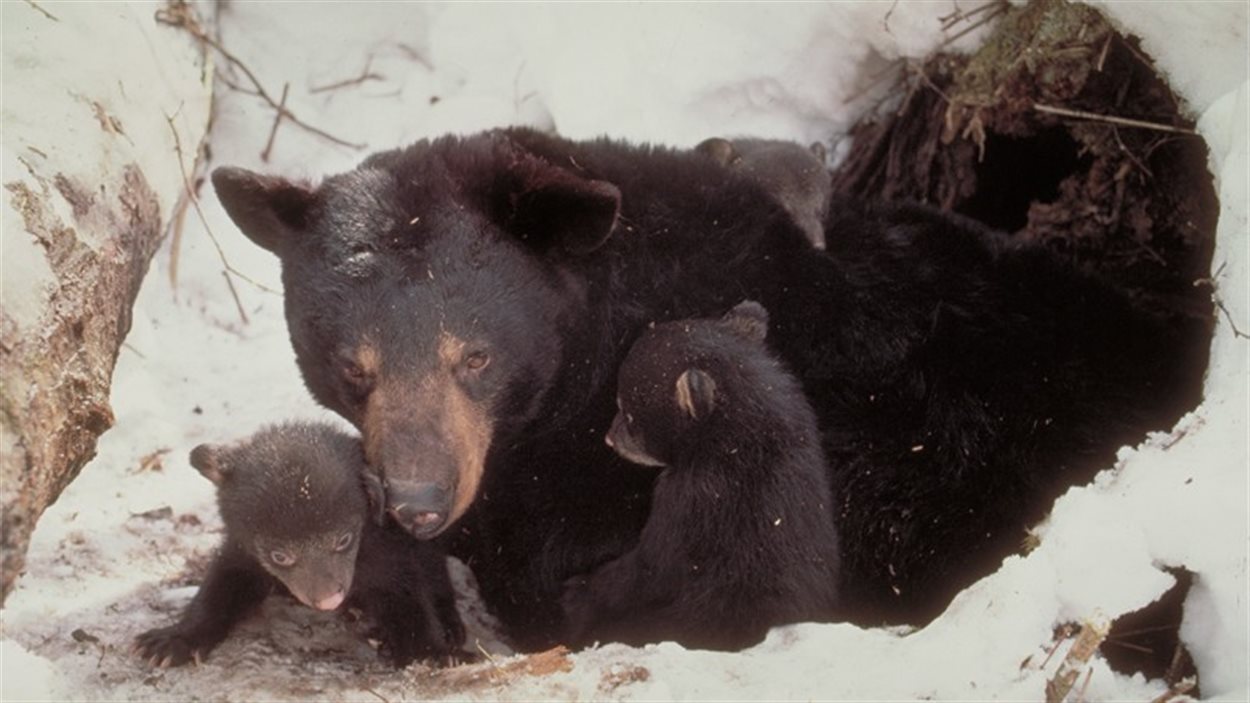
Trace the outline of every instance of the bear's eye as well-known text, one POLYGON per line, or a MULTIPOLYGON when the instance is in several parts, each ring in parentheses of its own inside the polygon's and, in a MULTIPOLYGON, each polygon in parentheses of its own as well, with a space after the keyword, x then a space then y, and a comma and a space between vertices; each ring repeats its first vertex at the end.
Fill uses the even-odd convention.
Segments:
POLYGON ((352 532, 343 532, 337 539, 334 546, 334 551, 341 552, 347 549, 352 544, 354 537, 352 532))
POLYGON ((282 550, 272 550, 269 555, 270 560, 276 565, 280 567, 290 567, 295 563, 296 559, 294 555, 282 550))
POLYGON ((469 354, 465 360, 465 366, 470 370, 477 371, 483 369, 489 364, 490 360, 489 354, 483 351, 476 351, 469 354))

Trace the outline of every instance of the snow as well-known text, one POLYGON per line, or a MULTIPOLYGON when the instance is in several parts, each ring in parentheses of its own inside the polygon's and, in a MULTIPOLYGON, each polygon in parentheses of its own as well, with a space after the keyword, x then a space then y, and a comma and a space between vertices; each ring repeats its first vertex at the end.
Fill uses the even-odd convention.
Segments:
MULTIPOLYGON (((4 143, 1 167, 6 186, 19 182, 34 194, 50 195, 47 184, 62 174, 79 183, 114 183, 124 165, 135 164, 153 188, 160 202, 162 218, 167 220, 183 190, 177 159, 172 157, 173 137, 165 116, 171 116, 189 155, 206 132, 211 94, 198 67, 194 43, 155 27, 150 6, 97 4, 76 9, 52 20, 26 4, 3 4, 4 143), (78 51, 48 51, 48 47, 74 48, 78 51), (107 49, 97 39, 108 36, 107 49)), ((4 299, 6 315, 22 330, 38 323, 44 300, 54 294, 56 284, 41 247, 31 236, 21 236, 25 229, 11 189, 6 187, 3 220, 4 299)), ((63 223, 75 222, 69 202, 54 194, 47 198, 49 214, 63 223)), ((99 250, 112 233, 85 228, 80 232, 82 244, 99 250)))
MULTIPOLYGON (((1113 3, 1103 6, 1118 25, 1138 35, 1193 108, 1210 149, 1221 202, 1214 290, 1227 312, 1217 325, 1204 403, 1172 428, 1128 449, 1089 485, 1072 488, 1038 529, 1039 546, 961 593, 942 616, 919 632, 808 624, 777 628, 763 644, 739 654, 688 651, 669 642, 637 649, 612 644, 570 656, 571 669, 538 675, 519 670, 471 594, 461 604, 471 635, 495 661, 444 671, 391 671, 339 620, 275 599, 196 669, 150 670, 125 651, 133 635, 174 619, 220 535, 210 486, 187 465, 187 454, 198 442, 234 439, 279 418, 333 418, 312 403, 295 370, 279 296, 235 279, 245 324, 222 277, 220 259, 203 226, 189 215, 172 286, 170 244, 159 253, 136 304, 134 326, 114 374, 115 427, 101 438, 98 456, 45 515, 33 537, 26 571, 4 608, 0 645, 4 699, 465 699, 1038 699, 1069 646, 1065 642, 1043 667, 1059 623, 1108 620, 1152 602, 1174 582, 1163 568, 1182 566, 1195 574, 1181 633, 1197 664, 1205 699, 1249 700, 1247 551, 1250 546, 1247 419, 1248 344, 1231 326, 1250 331, 1250 290, 1247 286, 1247 30, 1244 4, 1113 3), (159 450, 163 469, 139 471, 143 458, 159 450)), ((286 122, 277 134, 271 163, 260 162, 273 115, 256 98, 222 89, 211 140, 215 162, 310 178, 353 166, 365 153, 431 135, 515 123, 556 128, 570 137, 614 136, 686 145, 716 134, 750 134, 825 142, 843 132, 872 98, 857 95, 889 59, 921 56, 945 39, 938 22, 952 3, 915 4, 736 4, 312 5, 230 3, 220 16, 222 38, 276 97, 290 80, 290 108, 302 119, 348 141, 368 143, 365 152, 331 144, 286 122), (360 75, 365 66, 382 78, 326 93, 311 89, 360 75)), ((209 226, 232 266, 268 288, 280 289, 276 259, 240 237, 206 189, 203 203, 209 226)), ((1095 656, 1086 700, 1150 700, 1166 690, 1163 683, 1114 673, 1095 656)), ((65 21, 92 6, 43 4, 65 21)), ((5 50, 22 36, 6 5, 5 50)), ((472 577, 458 565, 455 576, 466 592, 472 577)), ((93 57, 92 71, 106 76, 108 64, 93 57)), ((65 56, 77 56, 73 42, 60 40, 65 56)), ((83 70, 68 59, 57 71, 83 70)))

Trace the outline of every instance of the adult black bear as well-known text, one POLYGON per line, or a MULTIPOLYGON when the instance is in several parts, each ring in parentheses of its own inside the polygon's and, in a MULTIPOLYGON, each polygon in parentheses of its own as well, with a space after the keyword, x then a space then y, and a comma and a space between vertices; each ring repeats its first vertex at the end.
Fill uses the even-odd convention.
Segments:
POLYGON ((769 315, 758 304, 747 301, 717 319, 684 320, 659 324, 643 333, 622 363, 617 389, 619 409, 606 439, 619 454, 637 464, 664 467, 656 482, 651 513, 634 548, 583 578, 573 578, 562 600, 573 644, 615 641, 636 644, 672 639, 688 647, 734 650, 760 642, 772 625, 830 619, 835 615, 839 556, 829 481, 817 422, 799 384, 764 347, 769 315))
POLYGON ((789 216, 761 187, 696 153, 608 141, 574 142, 517 128, 421 143, 369 157, 356 169, 312 186, 227 167, 212 174, 222 204, 245 234, 281 258, 288 326, 300 369, 313 396, 361 428, 369 464, 386 480, 391 512, 419 538, 445 537, 475 571, 485 597, 521 647, 546 647, 562 628, 558 600, 564 580, 622 555, 634 544, 648 515, 651 477, 629 469, 600 441, 614 414, 613 378, 625 351, 650 322, 714 315, 749 297, 771 311, 770 344, 801 382, 818 416, 835 486, 848 611, 861 620, 924 620, 1013 549, 1058 492, 1109 460, 1115 448, 1171 421, 1196 400, 1198 365, 1184 365, 1180 340, 1097 282, 1057 265, 1040 250, 1015 247, 974 224, 917 207, 831 207, 826 224, 830 251, 815 251, 789 216))
POLYGON ((200 445, 191 452, 191 464, 218 487, 218 503, 225 530, 223 543, 200 587, 177 624, 143 633, 136 640, 135 651, 155 665, 180 665, 208 654, 229 632, 275 588, 283 588, 306 606, 331 611, 345 605, 360 608, 373 623, 384 654, 399 667, 419 657, 455 657, 465 635, 455 604, 444 555, 430 545, 416 542, 395 526, 380 526, 368 518, 371 511, 366 498, 363 453, 357 440, 324 424, 289 423, 266 428, 240 443, 220 446, 200 445))

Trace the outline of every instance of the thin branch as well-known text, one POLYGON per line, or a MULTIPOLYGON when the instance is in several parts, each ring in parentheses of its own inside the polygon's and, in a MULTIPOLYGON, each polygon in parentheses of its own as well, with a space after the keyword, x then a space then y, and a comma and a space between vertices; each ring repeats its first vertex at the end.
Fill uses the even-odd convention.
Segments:
POLYGON ((1164 124, 1110 115, 1104 115, 1083 111, 1047 105, 1040 103, 1033 103, 1033 110, 1040 112, 1065 117, 1103 122, 1123 126, 1190 135, 1196 134, 1193 130, 1164 124))
POLYGON ((147 359, 146 355, 145 355, 136 348, 127 342, 123 342, 122 347, 127 349, 133 353, 138 357, 143 360, 147 359))
POLYGON ((883 18, 882 23, 883 28, 886 33, 892 35, 892 33, 889 27, 889 22, 893 14, 899 3, 899 0, 893 0, 887 12, 883 18))
POLYGON ((1045 699, 1047 703, 1061 703, 1067 696, 1083 670, 1087 668, 1089 660, 1099 647, 1108 634, 1110 623, 1102 618, 1086 620, 1065 658, 1045 687, 1045 699))
POLYGON ((208 36, 191 14, 189 8, 184 5, 177 5, 157 11, 155 16, 157 21, 164 24, 184 29, 199 41, 213 48, 231 65, 240 70, 255 88, 259 97, 293 123, 310 132, 337 144, 354 149, 363 149, 365 145, 347 141, 306 123, 289 110, 274 100, 251 70, 238 58, 224 48, 219 42, 208 36))
POLYGON ((943 31, 948 30, 961 21, 968 20, 977 15, 993 7, 1002 5, 1001 0, 993 0, 965 13, 956 6, 950 14, 940 17, 941 27, 943 31))
POLYGON ((893 73, 898 72, 900 68, 905 68, 907 64, 905 59, 896 59, 889 63, 886 67, 869 77, 863 85, 843 100, 843 104, 849 104, 862 97, 867 94, 893 73))
POLYGON ((427 71, 434 72, 434 67, 432 64, 424 55, 421 51, 407 44, 401 43, 395 44, 408 58, 424 67, 427 71))
POLYGON ((171 288, 175 291, 175 300, 176 296, 179 261, 179 256, 186 215, 190 202, 190 198, 183 198, 178 202, 171 224, 171 237, 169 271, 169 280, 171 288))
POLYGON ((1197 683, 1195 679, 1187 677, 1171 685, 1168 690, 1154 699, 1151 703, 1167 703, 1178 696, 1182 696, 1187 694, 1196 687, 1197 683))
POLYGON ((1121 151, 1149 178, 1153 179, 1153 173, 1141 160, 1136 157, 1122 140, 1119 134, 1117 127, 1113 125, 1111 129, 1114 137, 1121 151))
MULTIPOLYGON (((198 198, 195 194, 185 169, 181 142, 173 120, 173 116, 164 115, 173 134, 179 165, 179 171, 183 181, 185 191, 193 206, 204 228, 216 250, 226 272, 234 275, 263 291, 274 294, 279 293, 275 290, 258 282, 234 268, 228 261, 220 244, 208 223, 207 219, 203 212, 198 198)), ((244 321, 246 324, 246 318, 244 314, 244 321)))
POLYGON ((1097 61, 1096 67, 1096 71, 1102 73, 1105 63, 1112 41, 1115 35, 1114 33, 1109 33, 1107 38, 1104 43, 1097 61))
POLYGON ((279 104, 279 108, 275 115, 274 121, 265 147, 261 154, 262 161, 268 163, 271 152, 279 126, 284 116, 285 107, 289 89, 289 83, 284 83, 282 95, 279 104))
POLYGON ((349 79, 343 80, 323 86, 314 87, 309 90, 310 95, 322 92, 326 92, 364 83, 371 80, 385 80, 384 76, 370 71, 372 60, 372 56, 370 56, 367 61, 359 76, 349 79))
POLYGON ((261 97, 260 93, 254 89, 247 88, 238 84, 225 74, 220 72, 215 75, 227 88, 242 93, 256 97, 261 97))
POLYGON ((1239 329, 1231 313, 1227 308, 1223 300, 1216 296, 1214 302, 1218 309, 1223 313, 1228 324, 1235 338, 1246 339, 1250 339, 1250 335, 1243 332, 1239 329))
POLYGON ((998 0, 988 5, 995 6, 994 11, 989 13, 976 22, 971 24, 959 32, 947 38, 938 45, 938 49, 944 47, 954 42, 975 30, 987 24, 1005 13, 1010 9, 1010 5, 1003 0, 998 0))
POLYGON ((28 5, 45 16, 47 19, 57 22, 61 20, 34 2, 34 0, 24 0, 28 5))
POLYGON ((1213 303, 1223 314, 1233 334, 1235 339, 1250 339, 1250 335, 1241 331, 1235 321, 1231 313, 1227 308, 1220 294, 1218 280, 1222 274, 1228 262, 1224 262, 1208 277, 1195 280, 1192 285, 1196 287, 1205 285, 1211 287, 1211 298, 1213 303))
POLYGON ((222 274, 224 279, 233 298, 244 325, 251 324, 238 295, 237 291, 228 272, 223 269, 222 274))

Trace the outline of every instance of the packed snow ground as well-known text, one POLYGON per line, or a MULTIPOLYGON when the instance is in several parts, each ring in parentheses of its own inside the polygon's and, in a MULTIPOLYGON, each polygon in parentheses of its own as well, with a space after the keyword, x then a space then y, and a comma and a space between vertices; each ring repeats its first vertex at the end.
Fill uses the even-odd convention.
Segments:
MULTIPOLYGON (((740 654, 693 652, 669 643, 635 649, 614 645, 524 667, 511 661, 478 603, 465 597, 471 636, 494 661, 442 672, 388 669, 342 621, 275 598, 198 668, 153 671, 127 652, 132 636, 176 618, 220 536, 211 487, 186 462, 196 443, 237 438, 266 423, 293 417, 334 419, 314 405, 300 382, 284 327, 281 296, 236 279, 243 321, 206 228, 189 214, 175 266, 169 241, 154 262, 135 309, 134 324, 114 375, 115 426, 100 441, 99 454, 43 518, 30 547, 26 573, 4 607, 1 646, 4 699, 291 700, 512 699, 1039 699, 1065 649, 1041 669, 1056 624, 1119 616, 1150 603, 1173 584, 1163 567, 1182 566, 1196 574, 1181 632, 1199 667, 1205 698, 1247 701, 1248 545, 1247 341, 1232 329, 1250 330, 1247 278, 1247 23, 1244 3, 1107 4, 1105 8, 1122 27, 1136 33, 1185 95, 1209 144, 1221 199, 1216 290, 1227 311, 1216 330, 1205 402, 1174 429, 1128 449, 1090 485, 1071 489, 1038 532, 1040 546, 962 593, 943 616, 921 631, 864 630, 844 624, 779 627, 763 644, 740 654)), ((954 4, 732 5, 346 5, 230 4, 220 17, 222 40, 276 96, 290 82, 289 106, 299 117, 344 139, 369 145, 364 151, 335 146, 288 123, 279 128, 269 164, 260 161, 274 114, 254 97, 221 88, 211 143, 214 162, 309 178, 349 168, 366 153, 428 136, 512 123, 550 127, 577 138, 602 134, 688 146, 711 135, 750 134, 827 142, 850 124, 873 96, 848 102, 889 59, 921 56, 944 40, 939 20, 954 4), (322 93, 312 89, 361 75, 366 69, 380 78, 322 93)), ((279 289, 277 260, 238 235, 207 188, 202 192, 208 224, 232 266, 270 289, 279 289)), ((1086 700, 1150 700, 1165 690, 1163 683, 1115 674, 1096 657, 1086 700)))

